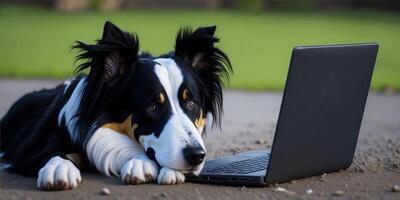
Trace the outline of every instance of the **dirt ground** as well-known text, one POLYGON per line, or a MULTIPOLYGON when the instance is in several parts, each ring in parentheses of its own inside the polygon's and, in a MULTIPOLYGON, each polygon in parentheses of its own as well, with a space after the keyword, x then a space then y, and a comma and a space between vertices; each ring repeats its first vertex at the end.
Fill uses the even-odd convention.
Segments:
MULTIPOLYGON (((400 184, 400 95, 386 95, 374 93, 370 93, 365 112, 353 165, 347 170, 290 182, 263 188, 235 187, 186 183, 181 185, 165 186, 150 184, 131 186, 123 185, 119 179, 106 177, 100 174, 84 173, 82 184, 76 189, 69 191, 43 192, 36 189, 36 179, 0 172, 0 199, 144 199, 283 199, 400 199, 400 192, 392 192, 392 186, 400 184), (108 196, 100 196, 100 190, 106 186, 112 193, 108 196), (278 187, 285 188, 286 192, 276 191, 278 187), (311 195, 306 193, 312 189, 311 195)), ((252 149, 262 149, 271 146, 282 97, 282 93, 255 93, 227 90, 225 94, 225 113, 223 123, 223 133, 216 131, 209 133, 205 139, 209 158, 227 154, 233 154, 252 149)), ((12 103, 25 92, 55 85, 58 81, 20 81, 0 79, 0 116, 3 116, 12 103)))

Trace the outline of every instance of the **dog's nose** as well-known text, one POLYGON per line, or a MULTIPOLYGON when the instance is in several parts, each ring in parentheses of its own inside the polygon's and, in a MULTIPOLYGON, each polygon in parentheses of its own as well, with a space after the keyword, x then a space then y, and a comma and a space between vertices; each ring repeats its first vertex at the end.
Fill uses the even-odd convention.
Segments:
POLYGON ((201 147, 187 147, 183 149, 183 152, 185 160, 191 165, 194 166, 196 166, 203 162, 206 155, 206 154, 203 148, 201 147))

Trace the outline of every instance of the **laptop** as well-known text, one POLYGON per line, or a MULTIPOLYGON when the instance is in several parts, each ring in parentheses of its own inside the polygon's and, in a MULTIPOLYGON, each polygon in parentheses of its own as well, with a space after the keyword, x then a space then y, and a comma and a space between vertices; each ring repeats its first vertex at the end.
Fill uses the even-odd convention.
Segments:
POLYGON ((291 60, 272 147, 271 151, 265 150, 250 151, 231 156, 222 157, 206 161, 205 166, 199 176, 187 175, 187 181, 205 183, 248 186, 263 186, 346 169, 351 165, 354 155, 359 132, 378 50, 378 43, 366 43, 362 44, 327 45, 319 46, 303 46, 294 48, 291 60))

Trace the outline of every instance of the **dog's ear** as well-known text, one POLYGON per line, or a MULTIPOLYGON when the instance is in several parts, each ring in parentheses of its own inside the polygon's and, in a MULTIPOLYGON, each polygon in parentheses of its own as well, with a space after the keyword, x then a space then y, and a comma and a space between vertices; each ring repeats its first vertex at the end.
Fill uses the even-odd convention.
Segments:
MULTIPOLYGON (((211 67, 212 63, 209 59, 215 51, 220 52, 217 48, 214 47, 214 43, 218 42, 220 40, 214 36, 215 31, 217 26, 211 26, 209 27, 201 27, 197 29, 193 32, 190 28, 186 27, 181 29, 178 33, 176 40, 175 49, 175 54, 180 57, 183 58, 186 63, 190 66, 196 69, 211 67)), ((228 57, 223 54, 222 56, 228 57)))
POLYGON ((110 22, 106 22, 104 26, 103 35, 102 39, 98 40, 96 44, 92 45, 87 44, 78 41, 74 48, 82 50, 81 54, 77 56, 77 60, 83 59, 88 61, 83 63, 77 67, 76 71, 80 71, 90 67, 89 78, 96 77, 97 81, 106 83, 110 82, 115 78, 119 78, 132 66, 130 65, 138 60, 139 43, 136 35, 131 34, 123 31, 110 22))
POLYGON ((113 101, 114 97, 121 95, 126 85, 129 74, 133 72, 138 63, 138 59, 139 43, 136 35, 125 32, 110 22, 106 22, 104 26, 103 35, 101 39, 97 40, 97 44, 88 44, 78 41, 76 45, 72 48, 81 50, 81 54, 77 56, 77 60, 83 60, 85 61, 76 68, 77 73, 85 69, 89 69, 89 73, 86 79, 86 83, 82 100, 81 99, 80 113, 82 120, 89 117, 92 113, 94 106, 103 107, 113 101))
POLYGON ((230 61, 228 57, 225 53, 214 45, 220 40, 214 36, 216 30, 216 26, 211 26, 209 27, 201 27, 193 31, 187 27, 181 29, 177 34, 175 48, 175 55, 184 61, 186 65, 192 69, 197 74, 201 80, 201 89, 204 91, 205 111, 211 113, 213 117, 213 122, 217 122, 215 124, 220 125, 221 119, 220 115, 222 111, 223 95, 222 97, 223 83, 223 79, 229 80, 229 72, 233 72, 230 61))

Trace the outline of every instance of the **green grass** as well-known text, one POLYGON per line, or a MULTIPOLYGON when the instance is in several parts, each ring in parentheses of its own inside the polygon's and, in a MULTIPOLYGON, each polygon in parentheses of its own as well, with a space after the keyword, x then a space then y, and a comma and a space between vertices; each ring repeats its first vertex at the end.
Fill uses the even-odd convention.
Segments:
POLYGON ((235 72, 231 80, 231 87, 236 88, 255 90, 262 89, 282 89, 285 81, 292 48, 298 45, 348 43, 377 41, 380 45, 380 49, 373 79, 372 87, 378 90, 387 84, 400 90, 400 15, 365 11, 361 12, 290 12, 280 11, 260 13, 233 11, 184 10, 174 11, 144 10, 122 11, 110 13, 93 12, 73 13, 60 13, 55 11, 39 8, 4 5, 0 7, 0 76, 24 78, 29 77, 37 77, 64 78, 72 75, 75 52, 70 52, 70 47, 76 39, 91 43, 101 36, 102 26, 106 20, 110 20, 125 30, 138 33, 142 50, 147 50, 156 55, 170 51, 173 47, 175 35, 180 26, 187 25, 194 27, 214 24, 218 26, 217 34, 221 39, 219 46, 231 57, 235 72))

